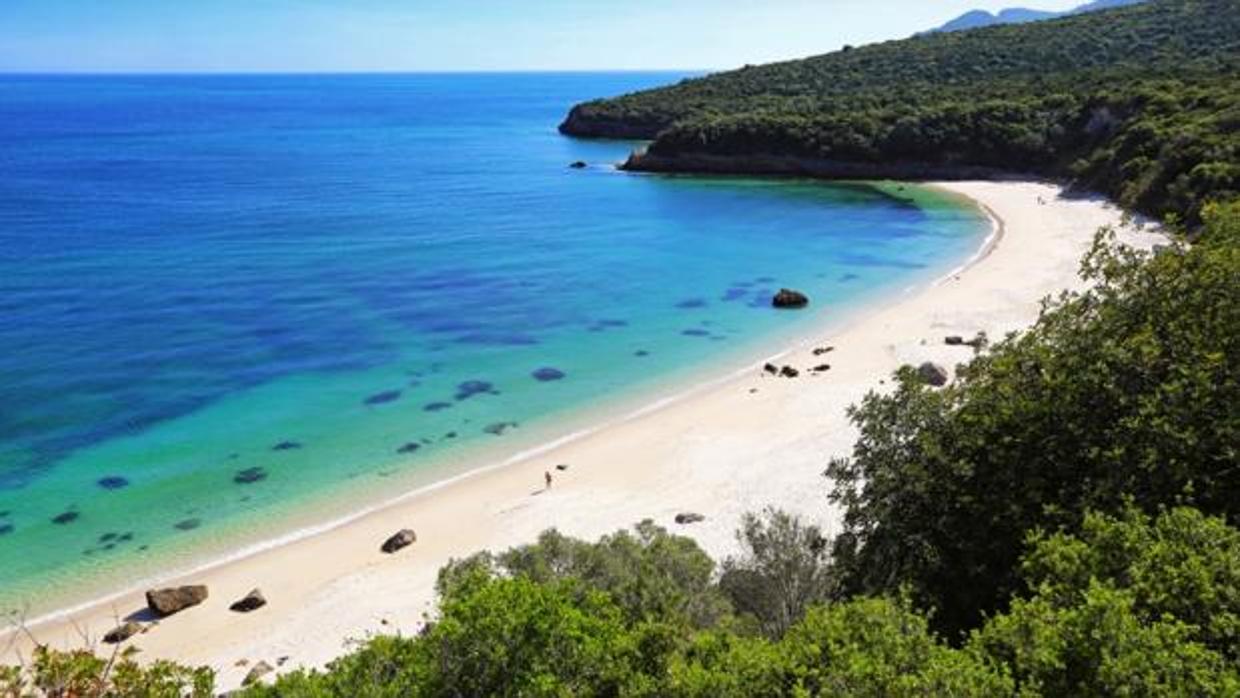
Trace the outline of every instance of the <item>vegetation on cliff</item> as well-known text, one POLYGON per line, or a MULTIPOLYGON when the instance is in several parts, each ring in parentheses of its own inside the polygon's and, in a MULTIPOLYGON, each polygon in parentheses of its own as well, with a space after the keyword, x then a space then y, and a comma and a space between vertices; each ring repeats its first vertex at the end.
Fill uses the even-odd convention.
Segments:
POLYGON ((833 167, 846 176, 862 163, 875 177, 930 170, 943 177, 955 168, 973 175, 976 168, 1059 177, 1105 193, 1128 207, 1160 217, 1170 214, 1196 225, 1204 202, 1233 198, 1240 188, 1240 9, 1233 0, 1155 0, 1145 4, 1037 23, 925 36, 856 48, 802 60, 752 67, 685 81, 675 86, 577 105, 561 128, 572 135, 654 138, 647 154, 630 162, 634 168, 748 172, 754 158, 778 159, 759 170, 830 175, 833 167))

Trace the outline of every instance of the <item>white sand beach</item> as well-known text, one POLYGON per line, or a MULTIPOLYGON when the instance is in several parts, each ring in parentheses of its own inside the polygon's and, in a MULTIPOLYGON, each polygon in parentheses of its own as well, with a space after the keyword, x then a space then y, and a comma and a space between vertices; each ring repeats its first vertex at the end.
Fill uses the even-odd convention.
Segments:
MULTIPOLYGON (((742 514, 773 505, 808 517, 833 532, 839 517, 827 501, 829 484, 821 474, 830 457, 849 454, 854 436, 845 409, 882 383, 900 364, 934 361, 950 368, 972 356, 971 347, 944 345, 945 335, 972 336, 981 330, 994 340, 1031 323, 1038 315, 1040 298, 1079 285, 1078 264, 1099 226, 1120 224, 1122 211, 1100 199, 1064 198, 1057 187, 1042 183, 972 182, 937 185, 975 200, 996 218, 1001 231, 971 265, 930 287, 873 308, 844 327, 793 346, 778 362, 801 369, 800 378, 786 379, 766 375, 760 367, 680 400, 503 468, 490 469, 368 515, 333 530, 210 569, 178 582, 208 584, 211 596, 203 605, 169 618, 132 640, 144 659, 165 658, 217 668, 220 688, 234 688, 248 669, 238 661, 280 663, 280 673, 302 666, 319 666, 347 650, 347 642, 374 633, 413 633, 433 609, 435 572, 450 558, 530 542, 547 527, 590 539, 647 518, 697 540, 716 557, 734 550, 734 531, 742 514), (417 530, 418 543, 394 556, 380 553, 379 545, 391 533, 405 527, 417 530), (262 589, 270 604, 246 616, 229 611, 228 606, 255 586, 262 589), (680 527, 672 521, 680 511, 706 515, 703 523, 680 527), (829 362, 831 371, 812 376, 807 368, 829 362), (814 347, 835 347, 827 356, 813 356, 814 347), (554 473, 553 487, 543 490, 546 471, 554 473)), ((117 624, 117 619, 145 605, 140 593, 135 593, 29 629, 34 639, 57 646, 80 646, 84 634, 96 639, 117 624)), ((14 635, 0 642, 5 662, 31 650, 31 636, 14 635)), ((1127 228, 1121 238, 1145 248, 1162 239, 1154 232, 1127 228)))

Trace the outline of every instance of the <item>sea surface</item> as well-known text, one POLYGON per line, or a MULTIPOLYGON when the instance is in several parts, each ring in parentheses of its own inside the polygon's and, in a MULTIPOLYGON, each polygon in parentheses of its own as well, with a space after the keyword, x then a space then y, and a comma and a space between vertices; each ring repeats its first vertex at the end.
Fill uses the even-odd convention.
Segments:
POLYGON ((709 367, 735 368, 852 309, 941 275, 972 255, 989 229, 984 216, 965 202, 913 186, 627 175, 613 169, 636 144, 566 139, 554 128, 574 102, 672 82, 681 75, 649 73, 309 76, 0 76, 0 609, 31 615, 128 586, 403 491, 419 482, 562 437, 608 405, 650 396, 709 367), (815 300, 808 312, 772 310, 770 296, 783 285, 803 290, 815 300))

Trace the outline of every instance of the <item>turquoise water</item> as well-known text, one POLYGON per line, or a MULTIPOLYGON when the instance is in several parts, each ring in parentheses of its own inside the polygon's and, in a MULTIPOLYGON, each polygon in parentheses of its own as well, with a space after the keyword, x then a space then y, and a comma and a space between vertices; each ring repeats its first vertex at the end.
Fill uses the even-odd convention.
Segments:
POLYGON ((624 175, 611 168, 633 144, 579 141, 558 136, 554 128, 573 102, 665 83, 679 76, 663 74, 541 74, 535 75, 0 77, 0 417, 0 607, 42 610, 267 537, 360 502, 384 497, 481 452, 504 455, 567 432, 573 416, 649 391, 693 370, 776 349, 782 341, 874 298, 942 273, 974 252, 987 228, 982 214, 956 200, 918 187, 624 175), (810 312, 774 312, 768 299, 781 285, 805 290, 817 301, 810 312))

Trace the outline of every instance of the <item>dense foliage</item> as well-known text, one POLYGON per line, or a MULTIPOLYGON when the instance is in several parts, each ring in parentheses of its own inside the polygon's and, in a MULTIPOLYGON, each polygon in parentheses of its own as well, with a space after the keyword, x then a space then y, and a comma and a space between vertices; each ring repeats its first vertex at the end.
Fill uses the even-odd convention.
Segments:
POLYGON ((1078 525, 1087 509, 1114 511, 1128 500, 1147 510, 1184 502, 1235 519, 1240 513, 1240 204, 1206 209, 1207 240, 1191 248, 1175 247, 1153 257, 1112 245, 1103 236, 1082 265, 1094 288, 1050 302, 1032 329, 1001 342, 960 371, 959 379, 945 390, 930 390, 907 370, 894 393, 869 395, 852 413, 861 433, 852 457, 831 463, 827 474, 835 480, 834 499, 846 508, 846 529, 835 544, 846 590, 859 593, 883 593, 909 585, 919 603, 938 609, 939 628, 953 632, 975 626, 982 614, 997 609, 1017 585, 1017 563, 1022 538, 1029 529, 1078 525))
MULTIPOLYGON (((1068 178, 1114 197, 1124 205, 1158 216, 1173 214, 1195 225, 1204 202, 1234 197, 1240 188, 1240 8, 1234 0, 1158 0, 1140 5, 1052 21, 925 36, 857 48, 803 60, 752 67, 683 82, 676 86, 578 105, 562 127, 567 133, 656 137, 645 160, 651 167, 701 169, 703 156, 717 157, 710 169, 753 171, 757 155, 782 159, 757 170, 830 175, 831 163, 868 165, 868 176, 950 175, 953 170, 974 175, 973 167, 1068 178)), ((858 171, 841 167, 844 177, 858 171)))
MULTIPOLYGON (((781 635, 770 638, 732 617, 720 616, 707 628, 697 628, 681 613, 663 617, 635 614, 602 588, 611 584, 604 576, 588 581, 560 571, 536 581, 521 572, 504 572, 478 564, 454 567, 439 619, 417 638, 376 638, 322 672, 296 673, 249 692, 256 696, 750 696, 808 695, 887 696, 1235 695, 1240 686, 1235 660, 1240 641, 1233 632, 1240 605, 1240 532, 1190 509, 1172 509, 1153 520, 1130 508, 1120 517, 1088 515, 1082 534, 1032 535, 1022 568, 1027 591, 957 648, 935 635, 927 618, 900 594, 809 605, 781 635)), ((555 560, 569 546, 610 565, 632 560, 631 552, 605 542, 595 545, 556 536, 519 551, 519 556, 555 560)), ((663 540, 640 554, 650 560, 669 556, 679 568, 696 545, 645 524, 638 537, 663 540)), ((723 590, 680 582, 673 574, 655 585, 713 601, 723 590)), ((785 528, 791 519, 777 513, 756 524, 770 532, 785 528)), ((748 571, 778 578, 783 562, 748 571)))

